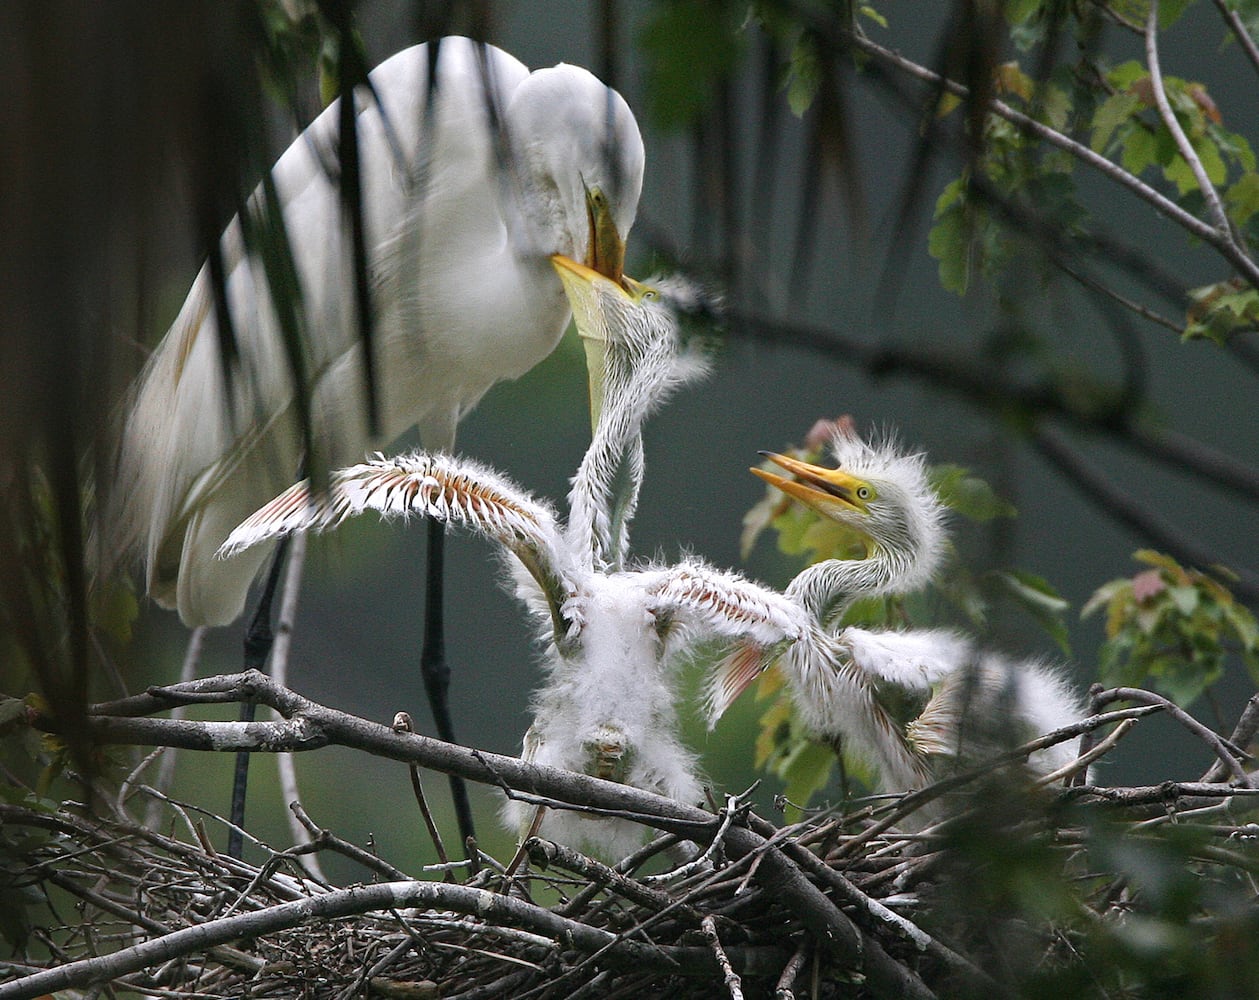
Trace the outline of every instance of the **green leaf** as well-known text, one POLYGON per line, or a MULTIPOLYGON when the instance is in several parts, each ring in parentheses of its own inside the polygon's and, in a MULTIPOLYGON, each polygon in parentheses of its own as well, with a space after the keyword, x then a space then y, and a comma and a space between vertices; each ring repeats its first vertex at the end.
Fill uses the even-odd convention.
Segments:
POLYGON ((811 36, 803 35, 794 47, 791 55, 787 81, 787 98, 790 108, 797 117, 801 117, 813 103, 820 85, 821 75, 815 40, 811 36))
POLYGON ((1053 639, 1066 656, 1071 654, 1068 631, 1063 617, 1070 606, 1044 578, 1021 570, 994 573, 994 578, 1011 598, 1040 624, 1053 639))
POLYGON ((949 463, 943 463, 930 468, 930 483, 945 505, 968 519, 984 522, 1001 517, 1017 517, 1017 510, 1011 503, 996 493, 986 481, 972 474, 964 467, 949 463))
POLYGON ((1157 163, 1157 141, 1154 134, 1146 129, 1134 129, 1126 135, 1122 145, 1121 164, 1128 172, 1137 175, 1157 163))
POLYGON ((1108 83, 1117 91, 1126 91, 1139 80, 1148 78, 1149 72, 1145 65, 1135 60, 1128 60, 1112 68, 1107 74, 1106 78, 1108 83))
MULTIPOLYGON (((792 803, 805 808, 817 792, 826 786, 829 781, 836 759, 830 748, 806 739, 787 760, 779 773, 785 782, 784 794, 792 803)), ((787 815, 788 822, 798 821, 799 817, 787 815)))
POLYGON ((882 28, 887 29, 889 25, 888 20, 879 12, 874 7, 867 4, 861 4, 858 9, 860 14, 873 22, 882 28))
POLYGON ((1259 174, 1252 171, 1244 174, 1225 191, 1223 197, 1231 219, 1237 226, 1244 226, 1259 210, 1259 174))
POLYGON ((1122 91, 1107 98, 1096 110, 1093 117, 1090 145, 1094 152, 1105 154, 1115 132, 1121 125, 1126 124, 1140 108, 1142 103, 1138 95, 1130 91, 1122 91))
POLYGON ((939 261, 939 280, 943 288, 960 296, 965 296, 970 280, 970 242, 971 228, 966 222, 961 206, 938 211, 928 238, 928 250, 930 255, 939 261))

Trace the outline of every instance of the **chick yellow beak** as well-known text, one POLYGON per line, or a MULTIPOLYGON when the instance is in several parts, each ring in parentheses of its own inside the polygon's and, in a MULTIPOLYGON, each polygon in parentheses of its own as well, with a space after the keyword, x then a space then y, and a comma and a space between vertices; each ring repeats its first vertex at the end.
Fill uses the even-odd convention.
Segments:
POLYGON ((874 494, 869 484, 839 469, 827 469, 771 452, 760 453, 796 478, 788 478, 758 467, 750 468, 751 472, 785 493, 826 517, 834 517, 837 512, 869 513, 868 501, 874 494))
POLYGON ((627 280, 623 274, 617 281, 594 269, 557 253, 550 258, 563 286, 586 357, 592 434, 603 408, 608 332, 607 323, 600 297, 600 289, 632 300, 622 283, 627 280))

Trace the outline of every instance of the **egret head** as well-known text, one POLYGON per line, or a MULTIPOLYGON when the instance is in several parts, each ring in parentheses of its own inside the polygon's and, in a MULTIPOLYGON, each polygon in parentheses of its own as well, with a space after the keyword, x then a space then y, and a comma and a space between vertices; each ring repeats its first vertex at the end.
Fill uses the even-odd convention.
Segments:
POLYGON ((855 530, 867 541, 869 557, 891 564, 895 585, 908 591, 927 582, 939 564, 945 545, 944 506, 929 482, 924 455, 901 452, 892 438, 867 444, 853 429, 841 425, 832 438, 832 450, 838 466, 830 470, 775 453, 761 453, 796 478, 785 477, 757 467, 750 471, 823 516, 855 530))
POLYGON ((622 97, 586 70, 575 66, 561 64, 534 72, 512 93, 509 114, 514 123, 512 142, 528 173, 526 195, 549 203, 534 222, 544 230, 534 234, 545 253, 559 253, 584 262, 608 275, 601 262, 612 262, 619 273, 618 257, 623 260, 623 243, 635 219, 642 183, 645 153, 635 117, 622 97))

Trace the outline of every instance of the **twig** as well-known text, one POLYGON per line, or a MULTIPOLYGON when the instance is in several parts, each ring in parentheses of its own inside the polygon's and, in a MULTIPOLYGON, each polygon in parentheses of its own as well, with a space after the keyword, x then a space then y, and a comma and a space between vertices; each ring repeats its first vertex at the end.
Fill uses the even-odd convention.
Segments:
MULTIPOLYGON (((287 686, 287 670, 307 549, 306 532, 294 532, 289 543, 288 566, 284 580, 279 614, 270 659, 270 674, 278 685, 287 686)), ((276 754, 277 771, 283 801, 289 804, 300 801, 301 797, 296 774, 294 756, 288 753, 276 754)), ((286 814, 294 844, 302 844, 310 842, 309 833, 291 810, 286 814)), ((314 853, 303 859, 313 877, 323 882, 327 880, 314 853)))
POLYGON ((718 965, 723 975, 723 982, 729 993, 732 1000, 744 1000, 741 979, 735 972, 720 942, 713 917, 709 915, 703 918, 701 922, 701 930, 715 957, 718 965))
POLYGON ((721 850, 724 838, 740 808, 740 796, 728 795, 726 807, 722 812, 719 824, 707 848, 698 856, 691 861, 671 870, 654 875, 643 876, 642 882, 649 884, 682 879, 704 869, 721 850))
MULTIPOLYGON (((1071 485, 1118 521, 1153 541, 1182 562, 1202 566, 1208 566, 1220 561, 1209 552, 1182 537, 1179 531, 1149 513, 1147 504, 1127 495, 1090 467, 1062 441, 1058 435, 1044 426, 1035 426, 1030 435, 1030 441, 1037 452, 1050 461, 1071 485)), ((1259 575, 1244 569, 1237 572, 1238 578, 1232 589, 1250 600, 1259 600, 1259 575)))
POLYGON ((1062 793, 1071 800, 1094 798, 1112 804, 1126 807, 1158 803, 1162 804, 1173 803, 1180 798, 1204 798, 1219 801, 1235 798, 1255 800, 1255 805, 1259 807, 1259 789, 1220 783, 1182 782, 1167 781, 1157 785, 1147 786, 1114 787, 1092 786, 1073 786, 1062 793))
MULTIPOLYGON (((1250 744, 1259 730, 1259 693, 1249 698, 1229 739, 1230 744, 1236 747, 1243 748, 1250 744)), ((1212 781, 1219 780, 1225 768, 1225 763, 1217 759, 1203 776, 1201 781, 1212 781)))
POLYGON ((793 988, 800 970, 810 953, 810 945, 808 937, 803 937, 795 952, 783 970, 777 982, 774 995, 775 1000, 795 1000, 793 988))
POLYGON ((700 915, 694 908, 675 900, 667 894, 620 873, 614 869, 563 845, 532 836, 523 845, 532 864, 536 867, 544 869, 549 866, 556 866, 573 873, 636 904, 655 912, 660 912, 671 909, 692 926, 698 926, 700 915))
POLYGON ((1136 688, 1119 687, 1093 693, 1093 704, 1099 707, 1118 701, 1130 701, 1145 705, 1158 706, 1192 733, 1205 742, 1228 769, 1240 787, 1251 788, 1250 779, 1234 754, 1218 735, 1168 699, 1156 693, 1136 688))
POLYGON ((995 756, 984 764, 941 780, 902 797, 894 810, 842 844, 836 852, 838 857, 849 857, 871 840, 889 830, 901 819, 947 793, 988 775, 996 768, 1022 762, 1032 753, 1091 731, 1109 723, 1131 718, 1138 718, 1163 710, 1162 705, 1142 705, 1134 708, 1096 714, 995 756))
MULTIPOLYGON (((421 780, 418 765, 411 763, 409 767, 412 789, 430 837, 441 865, 446 866, 445 881, 455 881, 449 867, 450 862, 442 841, 440 833, 427 803, 421 780)), ((395 732, 414 732, 413 721, 407 712, 397 712, 392 727, 395 732)))
MULTIPOLYGON (((184 658, 181 666, 180 681, 184 683, 191 681, 195 677, 200 661, 206 630, 206 626, 200 626, 193 629, 189 636, 184 658)), ((177 755, 177 751, 172 748, 166 748, 156 777, 152 784, 155 789, 164 794, 168 793, 173 781, 177 755)), ((158 798, 154 798, 149 803, 144 816, 143 825, 151 829, 156 829, 160 822, 161 812, 158 798)), ((171 713, 171 718, 182 719, 185 715, 185 709, 179 705, 171 713)))
POLYGON ((1230 8, 1226 0, 1214 0, 1215 4, 1236 38, 1255 70, 1259 72, 1259 48, 1249 34, 1240 16, 1234 9, 1230 8))
POLYGON ((307 843, 317 849, 326 848, 347 857, 388 880, 399 881, 409 878, 407 874, 374 854, 359 847, 335 835, 330 831, 315 824, 299 801, 289 802, 289 808, 296 819, 310 835, 307 839, 307 843))
MULTIPOLYGON (((987 106, 990 111, 1009 122, 1020 130, 1064 151, 1109 179, 1128 189, 1187 231, 1212 246, 1241 272, 1251 284, 1259 288, 1259 266, 1238 248, 1227 228, 1223 232, 1193 215, 1131 173, 1085 145, 996 99, 990 99, 987 106)), ((844 37, 849 45, 898 70, 955 96, 967 99, 971 95, 967 88, 888 49, 857 33, 845 32, 844 37)))
POLYGON ((1189 165, 1211 214, 1215 227, 1238 253, 1246 252, 1235 243, 1227 216, 1217 190, 1210 180, 1198 155, 1183 130, 1168 101, 1161 70, 1158 48, 1158 0, 1150 0, 1145 29, 1145 49, 1152 91, 1160 118, 1171 135, 1181 155, 1189 165))
POLYGON ((1072 761, 1056 770, 1037 778, 1034 784, 1041 787, 1046 787, 1085 771, 1092 762, 1109 752, 1136 723, 1136 719, 1125 719, 1119 723, 1114 730, 1098 743, 1072 761))

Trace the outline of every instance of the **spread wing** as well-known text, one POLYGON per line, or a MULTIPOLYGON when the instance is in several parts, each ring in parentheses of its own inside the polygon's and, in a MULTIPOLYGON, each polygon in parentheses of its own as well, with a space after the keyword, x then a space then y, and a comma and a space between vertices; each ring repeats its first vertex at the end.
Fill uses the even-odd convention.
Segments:
POLYGON ((810 627, 804 610, 775 591, 733 573, 722 571, 693 560, 661 571, 659 580, 652 588, 656 617, 672 621, 702 637, 734 640, 731 649, 710 671, 705 687, 704 702, 711 727, 740 693, 790 645, 800 639, 810 627))
POLYGON ((309 480, 294 485, 255 512, 232 531, 218 553, 226 559, 245 549, 295 531, 326 531, 355 516, 374 510, 385 519, 418 515, 470 530, 500 544, 516 556, 543 589, 556 621, 567 590, 563 582, 565 571, 558 526, 551 508, 518 488, 515 484, 479 463, 438 453, 419 452, 406 456, 376 459, 332 473, 327 491, 314 491, 309 480))

